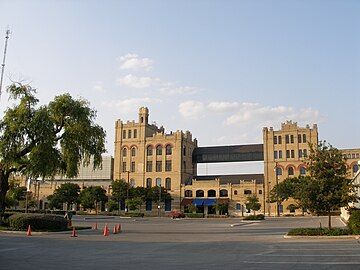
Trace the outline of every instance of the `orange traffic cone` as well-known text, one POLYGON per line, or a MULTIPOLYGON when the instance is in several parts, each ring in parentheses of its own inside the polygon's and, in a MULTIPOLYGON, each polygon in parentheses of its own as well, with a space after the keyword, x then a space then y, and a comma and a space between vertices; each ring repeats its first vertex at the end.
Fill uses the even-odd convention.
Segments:
POLYGON ((117 224, 117 232, 120 233, 121 233, 121 224, 117 224))
POLYGON ((98 228, 97 221, 93 227, 94 230, 98 230, 98 228))
POLYGON ((118 232, 117 227, 118 226, 114 225, 113 232, 113 234, 117 234, 118 232))
POLYGON ((71 237, 77 237, 77 233, 75 228, 74 226, 72 232, 71 237))
POLYGON ((29 224, 27 232, 26 236, 27 235, 28 236, 32 236, 31 226, 29 224))
POLYGON ((109 229, 106 223, 103 231, 103 236, 109 236, 109 229))

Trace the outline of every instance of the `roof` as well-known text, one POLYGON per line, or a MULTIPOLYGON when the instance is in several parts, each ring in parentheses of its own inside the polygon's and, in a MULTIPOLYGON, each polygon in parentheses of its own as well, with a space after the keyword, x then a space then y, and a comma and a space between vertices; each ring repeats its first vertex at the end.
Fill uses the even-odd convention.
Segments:
POLYGON ((217 178, 220 180, 220 184, 229 184, 227 183, 235 184, 239 184, 241 180, 242 181, 249 181, 256 180, 257 185, 258 184, 262 184, 264 181, 264 174, 237 174, 233 175, 207 175, 195 176, 194 179, 198 181, 206 181, 213 180, 217 178))

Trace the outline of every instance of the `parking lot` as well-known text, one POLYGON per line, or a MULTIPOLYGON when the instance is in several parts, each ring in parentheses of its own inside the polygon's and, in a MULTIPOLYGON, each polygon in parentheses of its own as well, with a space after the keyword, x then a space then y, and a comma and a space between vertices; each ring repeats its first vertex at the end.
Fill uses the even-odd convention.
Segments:
MULTIPOLYGON (((165 218, 140 218, 132 219, 108 218, 94 219, 90 217, 77 216, 74 220, 74 225, 93 225, 97 223, 99 230, 78 231, 78 238, 70 238, 70 232, 45 234, 28 237, 18 234, 0 233, 0 269, 37 269, 41 268, 54 269, 118 269, 183 269, 187 268, 202 269, 243 269, 307 269, 311 268, 322 269, 360 269, 360 245, 357 239, 284 239, 284 235, 290 228, 326 225, 327 217, 272 218, 259 222, 242 222, 237 219, 191 219, 173 220, 165 218), (114 225, 120 223, 123 233, 103 237, 101 230, 107 223, 111 232, 114 225)), ((337 218, 333 218, 334 226, 343 226, 342 222, 337 218)))

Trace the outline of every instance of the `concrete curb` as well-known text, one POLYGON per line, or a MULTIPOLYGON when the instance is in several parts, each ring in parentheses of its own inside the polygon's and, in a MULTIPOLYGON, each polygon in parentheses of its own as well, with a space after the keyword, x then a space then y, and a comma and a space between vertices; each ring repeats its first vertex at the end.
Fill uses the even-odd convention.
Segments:
POLYGON ((290 236, 286 234, 283 237, 286 239, 358 239, 356 240, 360 239, 360 235, 351 235, 333 236, 290 236))
MULTIPOLYGON (((72 231, 70 230, 68 231, 50 232, 31 232, 32 235, 43 235, 60 234, 71 234, 72 231)), ((18 235, 22 235, 26 236, 27 231, 12 231, 0 230, 0 233, 13 234, 18 235)), ((77 230, 77 232, 82 231, 91 231, 94 229, 84 229, 80 230, 77 230)))

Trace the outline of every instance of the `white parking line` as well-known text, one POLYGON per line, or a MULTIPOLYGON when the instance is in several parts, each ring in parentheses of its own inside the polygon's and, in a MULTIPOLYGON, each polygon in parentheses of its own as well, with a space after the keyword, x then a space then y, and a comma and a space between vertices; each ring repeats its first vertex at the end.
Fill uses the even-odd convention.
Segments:
POLYGON ((292 264, 290 265, 297 264, 304 264, 309 265, 307 264, 314 265, 360 265, 360 262, 316 262, 318 261, 311 262, 307 262, 295 261, 297 262, 291 261, 267 261, 263 262, 257 261, 241 261, 241 263, 254 264, 292 264))

